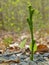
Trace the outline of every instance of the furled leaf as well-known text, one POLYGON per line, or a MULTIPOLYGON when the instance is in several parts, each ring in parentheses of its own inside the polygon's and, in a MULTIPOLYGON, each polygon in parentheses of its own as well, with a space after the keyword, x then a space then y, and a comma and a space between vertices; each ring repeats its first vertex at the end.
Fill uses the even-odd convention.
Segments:
POLYGON ((26 39, 25 39, 20 43, 19 47, 22 49, 23 49, 26 43, 26 39))
MULTIPOLYGON (((34 53, 37 49, 37 47, 36 42, 34 45, 33 51, 34 53)), ((30 51, 32 51, 32 44, 31 42, 29 49, 30 47, 30 51)))

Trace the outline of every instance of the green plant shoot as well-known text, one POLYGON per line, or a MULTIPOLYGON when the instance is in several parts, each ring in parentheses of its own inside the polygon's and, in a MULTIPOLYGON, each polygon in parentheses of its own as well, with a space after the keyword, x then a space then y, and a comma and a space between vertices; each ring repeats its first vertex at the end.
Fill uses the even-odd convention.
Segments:
POLYGON ((3 41, 7 47, 12 43, 13 39, 10 37, 6 38, 5 37, 3 41))
POLYGON ((31 49, 31 54, 30 59, 33 60, 34 48, 35 41, 33 35, 33 23, 32 18, 34 14, 34 11, 36 10, 32 9, 32 6, 29 6, 29 18, 28 16, 27 20, 30 30, 32 43, 31 46, 32 46, 31 49))
MULTIPOLYGON (((33 50, 34 54, 37 50, 37 46, 35 42, 33 50)), ((32 51, 32 44, 31 42, 29 47, 30 51, 32 51)))
POLYGON ((24 41, 23 39, 19 46, 22 50, 25 46, 26 42, 26 40, 28 39, 24 39, 24 41))

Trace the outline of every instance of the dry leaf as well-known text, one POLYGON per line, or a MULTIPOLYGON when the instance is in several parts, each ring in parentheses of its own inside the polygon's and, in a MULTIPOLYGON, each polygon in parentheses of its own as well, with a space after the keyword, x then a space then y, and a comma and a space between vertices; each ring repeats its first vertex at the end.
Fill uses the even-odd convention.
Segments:
POLYGON ((41 44, 40 43, 37 47, 37 51, 40 52, 48 52, 49 49, 48 49, 47 45, 41 44))

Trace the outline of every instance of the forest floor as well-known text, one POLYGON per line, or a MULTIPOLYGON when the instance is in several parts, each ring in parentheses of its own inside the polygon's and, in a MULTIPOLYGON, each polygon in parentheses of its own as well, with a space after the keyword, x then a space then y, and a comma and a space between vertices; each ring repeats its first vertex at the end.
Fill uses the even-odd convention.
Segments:
POLYGON ((34 55, 34 61, 30 61, 29 58, 30 54, 30 50, 28 49, 30 42, 31 44, 31 40, 30 33, 28 32, 23 32, 19 34, 14 32, 12 32, 0 31, 0 65, 49 65, 49 61, 48 63, 49 59, 49 33, 46 32, 44 33, 40 31, 36 31, 34 34, 34 38, 36 42, 37 46, 37 50, 34 55), (23 39, 27 39, 25 47, 23 50, 19 48, 19 43, 20 45, 21 41, 25 40, 23 39), (29 59, 29 63, 28 61, 29 59), (8 45, 8 43, 9 43, 9 44, 8 45))

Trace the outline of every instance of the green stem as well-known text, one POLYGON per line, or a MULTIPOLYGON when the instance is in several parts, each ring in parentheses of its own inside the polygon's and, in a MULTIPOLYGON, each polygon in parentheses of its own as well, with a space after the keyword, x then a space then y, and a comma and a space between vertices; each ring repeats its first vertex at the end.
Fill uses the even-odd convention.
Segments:
POLYGON ((33 57, 34 53, 34 39, 33 34, 33 30, 32 28, 31 35, 32 45, 31 49, 32 47, 31 56, 31 60, 33 60, 34 55, 33 57))
POLYGON ((31 52, 31 56, 30 59, 33 60, 34 50, 34 42, 33 31, 33 26, 32 17, 34 13, 34 10, 32 10, 32 6, 29 6, 29 18, 27 18, 27 19, 29 26, 31 34, 32 45, 31 50, 32 48, 31 52))

